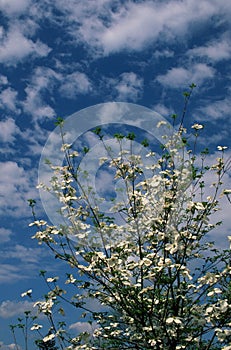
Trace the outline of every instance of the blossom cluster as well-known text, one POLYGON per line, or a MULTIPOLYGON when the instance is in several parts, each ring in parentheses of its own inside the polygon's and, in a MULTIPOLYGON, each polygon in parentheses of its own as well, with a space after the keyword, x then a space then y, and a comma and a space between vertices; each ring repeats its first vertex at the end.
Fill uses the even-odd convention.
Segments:
MULTIPOLYGON (((33 237, 50 248, 56 257, 68 263, 73 272, 67 274, 66 287, 71 286, 75 291, 69 302, 75 308, 82 309, 87 320, 96 324, 92 332, 83 332, 68 339, 67 349, 146 349, 162 350, 199 349, 210 350, 221 349, 226 350, 230 349, 231 335, 231 287, 230 248, 220 252, 216 250, 213 243, 206 239, 211 230, 215 230, 219 223, 211 223, 210 218, 219 208, 219 194, 229 195, 229 189, 221 190, 223 176, 226 170, 224 154, 225 147, 219 148, 223 153, 214 165, 205 168, 203 155, 200 167, 196 161, 196 154, 186 148, 184 128, 170 138, 163 137, 162 154, 156 161, 152 152, 147 152, 147 157, 154 159, 152 164, 144 165, 140 156, 132 153, 131 149, 123 149, 123 137, 117 137, 121 150, 117 157, 108 157, 111 168, 115 169, 115 179, 124 182, 124 190, 119 202, 112 202, 110 215, 101 212, 99 203, 91 187, 82 189, 78 174, 71 165, 70 145, 63 145, 62 151, 69 157, 68 167, 51 165, 54 173, 49 186, 42 186, 48 191, 55 195, 61 204, 61 211, 66 223, 57 227, 53 226, 42 220, 34 220, 33 224, 39 229, 33 237), (204 178, 208 172, 214 173, 213 191, 209 197, 203 195, 204 178), (90 311, 84 305, 90 298, 97 301, 101 306, 101 311, 90 311), (151 177, 145 178, 146 172, 151 170, 151 177)), ((57 285, 58 277, 49 277, 46 282, 53 285, 45 300, 35 302, 40 312, 50 317, 57 299, 65 299, 65 291, 57 285)), ((56 338, 63 341, 64 336, 62 331, 57 330, 44 337, 43 342, 56 338)), ((203 125, 195 124, 191 127, 196 131, 195 138, 203 125)), ((35 324, 33 330, 41 328, 35 324)))

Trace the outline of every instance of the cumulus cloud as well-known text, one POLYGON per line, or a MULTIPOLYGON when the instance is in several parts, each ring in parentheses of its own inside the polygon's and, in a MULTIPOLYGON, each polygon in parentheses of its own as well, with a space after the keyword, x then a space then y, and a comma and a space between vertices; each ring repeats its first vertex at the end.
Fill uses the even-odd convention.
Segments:
POLYGON ((143 86, 143 79, 141 78, 136 74, 132 72, 128 72, 130 73, 124 73, 120 75, 120 78, 118 83, 115 87, 118 93, 118 99, 121 100, 129 100, 136 101, 139 95, 141 94, 143 86))
POLYGON ((36 119, 43 119, 47 117, 54 117, 55 113, 54 109, 48 104, 44 100, 44 95, 52 92, 56 81, 61 78, 55 71, 49 68, 43 67, 38 67, 34 70, 31 81, 25 89, 26 97, 25 101, 22 102, 22 105, 25 112, 32 115, 36 119))
POLYGON ((12 236, 12 231, 9 229, 5 229, 7 228, 0 227, 0 243, 4 243, 9 241, 10 239, 11 234, 12 236))
MULTIPOLYGON (((41 263, 43 267, 48 267, 49 263, 46 259, 47 257, 47 251, 41 247, 28 247, 24 245, 20 244, 14 244, 12 240, 9 240, 2 248, 0 251, 1 260, 0 267, 0 283, 10 284, 14 284, 19 283, 23 286, 23 282, 29 279, 32 280, 38 276, 38 272, 41 268, 41 263)), ((18 236, 15 233, 14 238, 18 236)), ((5 317, 1 313, 0 316, 5 317)), ((52 269, 52 267, 48 269, 52 269)), ((19 294, 22 292, 18 292, 19 294)), ((20 232, 15 232, 16 233, 20 232)))
POLYGON ((13 15, 23 13, 28 7, 31 1, 29 0, 0 0, 0 10, 4 12, 9 15, 13 15))
POLYGON ((8 84, 8 78, 5 76, 1 74, 0 75, 0 86, 3 86, 8 84))
POLYGON ((83 332, 87 332, 91 334, 92 334, 97 327, 97 323, 95 322, 94 322, 91 324, 90 324, 87 322, 78 322, 71 324, 69 327, 69 328, 74 330, 75 332, 79 333, 83 332))
MULTIPOLYGON (((202 2, 192 0, 163 2, 159 1, 129 2, 116 6, 120 2, 108 1, 101 1, 98 7, 94 2, 87 0, 83 3, 74 4, 70 1, 63 11, 61 6, 61 1, 57 1, 60 9, 70 16, 72 25, 71 33, 80 40, 93 48, 100 48, 105 55, 123 50, 141 50, 147 45, 160 40, 167 42, 173 42, 178 37, 184 37, 199 24, 204 25, 214 15, 224 15, 224 7, 216 1, 205 0, 202 2), (75 26, 72 24, 77 22, 75 26)), ((226 5, 226 10, 230 10, 228 6, 226 5)), ((221 0, 222 4, 225 1, 221 0)))
POLYGON ((43 100, 42 96, 37 92, 36 88, 30 86, 25 89, 25 91, 27 95, 26 99, 22 104, 26 113, 30 114, 37 119, 42 119, 52 117, 56 114, 53 108, 45 103, 43 100))
POLYGON ((29 278, 34 278, 35 275, 36 277, 41 266, 41 262, 46 257, 47 253, 43 248, 32 248, 24 246, 20 244, 13 245, 13 242, 8 241, 7 245, 2 248, 0 252, 2 261, 0 265, 0 282, 2 283, 13 284, 19 281, 25 280, 29 278), (7 256, 8 261, 5 262, 7 256))
POLYGON ((143 85, 143 80, 140 76, 133 72, 126 72, 121 74, 118 78, 113 79, 109 78, 105 79, 106 84, 111 93, 116 100, 121 101, 133 101, 133 102, 137 101, 140 96, 142 95, 143 85))
POLYGON ((191 57, 204 57, 208 59, 209 61, 216 62, 230 59, 231 55, 231 42, 229 39, 223 38, 224 39, 215 40, 203 46, 196 47, 190 50, 189 50, 187 54, 191 57))
POLYGON ((167 49, 163 49, 165 50, 155 50, 152 56, 153 59, 159 59, 165 57, 170 58, 168 57, 173 57, 174 55, 174 51, 167 49))
POLYGON ((199 109, 200 113, 203 117, 204 120, 211 120, 215 121, 223 119, 226 123, 230 122, 229 116, 230 118, 231 102, 230 96, 229 96, 225 98, 214 102, 211 101, 207 104, 203 106, 199 109))
POLYGON ((18 94, 17 91, 16 91, 10 87, 9 87, 5 89, 0 93, 0 105, 3 109, 4 107, 7 109, 11 111, 16 113, 18 112, 17 105, 18 104, 17 99, 18 94))
POLYGON ((26 202, 28 198, 36 198, 36 192, 33 185, 34 174, 30 171, 26 171, 23 167, 18 165, 15 161, 7 161, 5 162, 0 162, 1 171, 0 178, 0 191, 1 195, 0 200, 0 215, 6 215, 6 213, 15 217, 19 217, 23 215, 28 215, 29 211, 26 202))
POLYGON ((0 346, 1 350, 22 350, 21 346, 11 343, 13 344, 9 344, 7 345, 0 341, 0 346))
POLYGON ((35 41, 35 42, 28 38, 23 34, 19 25, 13 25, 8 32, 3 34, 0 42, 1 46, 0 57, 0 62, 9 65, 15 66, 19 62, 20 62, 30 55, 35 56, 43 57, 47 56, 51 49, 47 45, 43 43, 39 40, 35 41))
POLYGON ((156 81, 157 81, 161 84, 166 87, 175 88, 183 88, 188 85, 192 83, 196 83, 196 84, 200 85, 205 81, 214 77, 215 73, 215 69, 203 63, 197 63, 199 64, 195 64, 190 67, 186 68, 182 67, 175 67, 168 70, 166 74, 160 75, 156 77, 156 81))
POLYGON ((169 117, 170 116, 174 113, 173 109, 166 107, 166 105, 159 103, 155 105, 154 105, 152 109, 161 115, 165 117, 169 117))
POLYGON ((161 41, 167 43, 172 43, 178 38, 185 37, 199 26, 204 25, 210 20, 212 16, 220 16, 225 21, 226 16, 231 13, 231 7, 226 0, 205 0, 201 1, 187 0, 181 1, 175 0, 167 2, 146 0, 141 2, 130 1, 125 3, 120 0, 100 0, 94 1, 88 0, 82 1, 70 0, 66 1, 64 7, 62 0, 31 5, 29 0, 0 0, 0 8, 9 15, 14 15, 27 12, 34 22, 24 27, 21 22, 20 28, 11 28, 3 40, 3 45, 4 49, 0 57, 0 59, 6 63, 13 64, 13 60, 18 61, 29 55, 34 54, 41 57, 45 56, 50 52, 50 48, 43 43, 38 41, 32 41, 29 35, 25 35, 26 29, 27 28, 38 23, 41 18, 48 18, 58 25, 61 17, 56 18, 54 9, 59 11, 59 17, 62 13, 62 21, 68 29, 68 34, 72 36, 78 44, 82 43, 90 48, 94 54, 97 51, 104 55, 125 50, 132 50, 139 51, 153 43, 161 41), (8 57, 12 59, 7 62, 8 57))
POLYGON ((16 244, 14 248, 10 249, 12 250, 7 253, 7 257, 15 259, 20 260, 24 263, 37 263, 38 260, 42 253, 43 252, 41 248, 34 248, 26 247, 22 245, 16 244))
POLYGON ((7 143, 14 143, 16 139, 16 137, 20 132, 20 131, 13 118, 9 118, 3 121, 0 121, 0 142, 7 143))
POLYGON ((0 282, 3 283, 10 283, 8 284, 14 283, 21 280, 25 279, 25 276, 21 269, 24 266, 16 266, 9 264, 5 263, 1 263, 0 268, 0 282))
POLYGON ((25 301, 18 301, 20 302, 5 300, 0 305, 0 317, 5 319, 10 318, 14 316, 19 316, 23 314, 25 310, 26 311, 32 311, 33 309, 33 302, 25 301))
POLYGON ((63 78, 63 82, 60 88, 60 92, 63 96, 68 98, 73 99, 79 94, 85 94, 89 93, 92 89, 92 85, 89 79, 85 73, 79 72, 74 72, 72 73, 67 75, 63 78))

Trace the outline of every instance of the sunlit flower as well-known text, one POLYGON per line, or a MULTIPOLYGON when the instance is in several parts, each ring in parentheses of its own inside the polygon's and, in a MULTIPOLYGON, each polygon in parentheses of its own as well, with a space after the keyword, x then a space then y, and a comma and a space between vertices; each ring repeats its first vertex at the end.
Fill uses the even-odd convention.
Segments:
POLYGON ((35 226, 33 225, 39 226, 43 226, 47 224, 47 222, 43 220, 35 220, 35 221, 29 224, 29 226, 35 226))
POLYGON ((51 335, 48 335, 45 337, 43 339, 44 342, 47 342, 55 338, 55 335, 53 334, 49 334, 51 335))
POLYGON ((217 146, 218 151, 223 151, 229 147, 225 146, 219 146, 221 145, 217 146))
POLYGON ((170 317, 166 319, 166 323, 169 324, 175 323, 176 324, 182 324, 182 322, 179 318, 175 317, 170 317))
POLYGON ((65 151, 71 148, 71 146, 73 145, 69 144, 66 143, 61 146, 61 151, 65 151))
POLYGON ((101 165, 105 163, 108 159, 107 157, 100 157, 99 160, 99 165, 101 165))
POLYGON ((201 124, 196 123, 190 127, 193 129, 198 130, 199 130, 204 128, 205 127, 201 124))
POLYGON ((231 248, 231 236, 228 236, 228 239, 230 243, 230 250, 231 248))
POLYGON ((43 326, 38 324, 34 324, 31 328, 31 330, 38 330, 42 328, 43 326))
POLYGON ((49 283, 55 282, 60 278, 58 277, 54 277, 52 278, 48 278, 45 280, 49 283))
POLYGON ((74 278, 72 274, 70 274, 68 279, 66 280, 65 284, 74 283, 76 282, 76 279, 74 278))
POLYGON ((161 127, 162 125, 166 125, 167 124, 166 121, 161 121, 157 123, 157 128, 161 127))
POLYGON ((22 293, 21 296, 22 297, 29 296, 30 297, 32 293, 32 289, 30 289, 27 291, 22 293))
POLYGON ((197 203, 193 203, 195 204, 195 208, 198 210, 204 210, 205 209, 203 204, 200 202, 195 202, 197 203))

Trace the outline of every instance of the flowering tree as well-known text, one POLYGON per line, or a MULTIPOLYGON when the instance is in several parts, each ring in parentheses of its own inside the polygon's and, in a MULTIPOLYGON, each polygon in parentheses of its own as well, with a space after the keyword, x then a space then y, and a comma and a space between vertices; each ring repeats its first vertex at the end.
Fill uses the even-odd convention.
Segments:
MULTIPOLYGON (((43 340, 43 344, 56 338, 56 343, 63 349, 138 349, 173 350, 188 349, 213 350, 218 349, 231 350, 231 284, 230 249, 219 251, 209 239, 209 233, 222 223, 212 221, 213 215, 219 208, 219 196, 226 196, 229 201, 230 189, 224 189, 222 185, 223 178, 230 168, 230 159, 225 160, 225 147, 219 146, 220 155, 214 165, 206 166, 207 149, 196 155, 196 141, 203 126, 197 123, 192 126, 193 131, 189 139, 184 128, 182 119, 179 129, 169 137, 164 136, 161 155, 157 156, 149 149, 146 156, 151 160, 147 165, 143 164, 141 156, 134 153, 133 145, 135 137, 132 133, 125 135, 115 134, 120 150, 116 158, 107 146, 102 130, 98 128, 94 131, 104 145, 108 155, 107 159, 103 159, 114 172, 116 180, 122 184, 122 196, 111 201, 110 213, 100 212, 100 202, 90 185, 86 187, 81 184, 81 170, 73 164, 78 154, 72 150, 71 145, 65 143, 65 136, 62 131, 63 120, 57 120, 60 127, 66 163, 62 166, 48 164, 54 172, 49 187, 41 185, 47 191, 52 192, 62 204, 61 212, 66 224, 53 226, 43 220, 37 220, 34 211, 34 201, 30 201, 35 221, 30 225, 38 228, 33 238, 50 249, 56 257, 69 265, 71 270, 67 275, 65 289, 58 285, 58 277, 47 278, 45 272, 41 273, 50 289, 44 300, 35 302, 38 310, 49 318, 51 327, 48 334, 43 340), (62 315, 63 310, 57 302, 62 300, 81 310, 86 321, 86 331, 73 336, 67 333, 62 322, 54 326, 53 311, 56 307, 62 315), (213 180, 209 195, 205 191, 207 175, 212 174, 213 180), (100 308, 93 310, 88 307, 89 299, 97 302, 100 308), (72 299, 65 294, 68 286, 72 292, 72 299), (150 176, 145 176, 148 170, 150 176)), ((35 323, 31 329, 38 330, 41 326, 35 323)), ((149 143, 145 140, 142 146, 147 147, 149 143)), ((163 121, 156 127, 163 128, 163 121)), ((186 94, 186 103, 190 96, 186 94)))

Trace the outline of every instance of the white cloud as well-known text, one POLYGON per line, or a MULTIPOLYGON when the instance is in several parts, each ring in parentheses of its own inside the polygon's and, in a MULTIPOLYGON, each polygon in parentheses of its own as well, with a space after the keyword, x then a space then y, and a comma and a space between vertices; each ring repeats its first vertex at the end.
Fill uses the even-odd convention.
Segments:
POLYGON ((16 112, 18 111, 17 106, 17 98, 18 92, 13 89, 9 87, 7 89, 3 90, 0 94, 0 106, 4 108, 8 109, 11 111, 16 112))
POLYGON ((202 115, 201 119, 206 120, 214 120, 214 121, 223 119, 228 123, 230 122, 229 118, 230 116, 231 105, 231 101, 230 96, 228 96, 221 100, 216 101, 214 102, 210 102, 205 106, 201 107, 199 110, 202 115))
POLYGON ((188 51, 188 55, 191 56, 205 57, 211 61, 213 62, 217 62, 223 60, 227 60, 231 58, 231 42, 229 39, 223 38, 225 39, 221 39, 210 42, 207 45, 194 48, 188 51))
POLYGON ((9 15, 13 15, 22 13, 26 10, 29 5, 31 1, 29 0, 0 0, 0 10, 8 14, 9 15))
POLYGON ((0 227, 0 243, 4 243, 9 241, 10 239, 11 234, 12 236, 12 231, 9 229, 5 229, 7 228, 0 227))
POLYGON ((78 322, 71 324, 69 327, 69 328, 74 330, 75 332, 79 333, 83 332, 87 332, 91 334, 92 334, 97 327, 97 322, 92 322, 94 323, 90 324, 87 322, 78 322))
POLYGON ((174 112, 171 108, 169 108, 164 105, 160 103, 157 104, 152 107, 152 109, 161 115, 165 117, 167 117, 171 116, 174 112))
MULTIPOLYGON (((181 1, 175 0, 165 2, 157 1, 145 0, 141 2, 116 0, 99 0, 95 1, 89 0, 82 1, 70 0, 65 1, 65 7, 62 0, 47 1, 34 4, 27 0, 0 0, 0 8, 8 14, 14 16, 21 13, 28 14, 28 19, 32 18, 34 24, 24 26, 23 33, 36 23, 39 27, 39 20, 42 18, 47 18, 57 24, 64 23, 68 29, 68 33, 79 42, 86 44, 92 49, 95 55, 95 49, 106 55, 123 50, 142 50, 145 46, 161 40, 163 42, 172 42, 179 38, 187 36, 190 33, 197 30, 198 26, 205 25, 214 15, 223 20, 228 19, 231 9, 227 0, 205 0, 201 1, 189 0, 185 0, 181 1), (56 17, 54 9, 59 11, 59 17, 56 17)), ((42 56, 47 54, 50 50, 42 44, 35 43, 22 34, 20 38, 22 50, 21 51, 16 40, 13 40, 13 34, 17 31, 9 31, 5 46, 7 49, 17 53, 17 57, 24 56, 22 51, 27 55, 31 53, 31 49, 38 50, 37 54, 42 56), (14 51, 12 48, 14 43, 15 45, 14 51)), ((23 24, 20 24, 22 30, 23 24)))
POLYGON ((143 88, 143 78, 139 77, 136 73, 132 72, 124 72, 126 73, 122 73, 119 77, 114 79, 109 79, 111 78, 106 79, 106 83, 108 87, 112 93, 112 95, 115 95, 116 100, 121 101, 137 101, 137 99, 141 96, 143 88))
POLYGON ((16 139, 16 135, 20 133, 20 131, 18 127, 15 123, 15 120, 11 118, 9 118, 3 121, 0 121, 0 141, 6 143, 14 143, 16 139))
POLYGON ((139 95, 141 94, 143 86, 143 79, 141 78, 136 74, 132 72, 128 72, 130 73, 125 73, 121 74, 119 83, 115 87, 118 93, 118 99, 123 100, 129 100, 136 101, 139 95))
MULTIPOLYGON (((0 283, 13 284, 19 281, 22 282, 22 281, 35 278, 38 272, 41 267, 41 263, 43 263, 43 268, 48 253, 45 248, 39 247, 27 247, 20 244, 14 244, 9 241, 0 251, 1 260, 0 267, 0 283)), ((15 232, 14 238, 16 234, 21 232, 15 232)))
POLYGON ((9 258, 21 260, 24 263, 37 263, 39 258, 43 252, 41 248, 31 248, 16 244, 9 252, 8 250, 7 257, 9 258))
POLYGON ((173 57, 174 55, 174 51, 166 49, 162 50, 155 50, 152 56, 152 58, 157 59, 159 59, 163 57, 173 57))
POLYGON ((0 85, 7 85, 8 83, 8 78, 5 76, 0 74, 0 85))
POLYGON ((131 1, 124 4, 117 2, 115 6, 113 1, 101 1, 101 6, 96 6, 94 2, 85 0, 84 5, 82 3, 73 5, 72 0, 67 7, 73 24, 78 17, 78 25, 72 28, 72 34, 93 48, 99 47, 106 55, 123 50, 142 50, 144 46, 159 40, 166 41, 173 41, 178 37, 184 37, 199 24, 203 24, 213 16, 222 13, 222 7, 214 1, 205 0, 200 2, 192 0, 162 2, 144 1, 136 3, 131 1), (112 9, 114 4, 114 11, 112 9))
POLYGON ((63 96, 68 98, 73 99, 79 94, 85 94, 89 93, 92 89, 92 85, 89 79, 86 74, 79 72, 74 72, 74 73, 67 75, 63 78, 63 83, 61 87, 60 88, 60 92, 63 96))
POLYGON ((214 78, 215 72, 214 68, 202 63, 198 63, 198 64, 191 65, 193 66, 187 68, 187 69, 183 67, 171 68, 166 74, 157 76, 156 80, 164 86, 172 88, 184 88, 192 83, 196 83, 197 85, 201 85, 205 80, 214 78))
POLYGON ((30 84, 25 88, 26 98, 22 103, 23 108, 26 113, 30 114, 37 119, 42 119, 52 117, 55 115, 55 112, 51 106, 47 104, 44 100, 44 96, 43 95, 49 91, 49 93, 52 93, 56 81, 60 79, 60 76, 53 70, 49 68, 43 67, 38 67, 34 70, 30 84))
POLYGON ((25 301, 20 301, 20 302, 5 300, 0 305, 0 317, 5 319, 10 318, 14 316, 19 316, 23 314, 25 310, 26 311, 32 311, 33 309, 33 302, 25 301))
POLYGON ((11 343, 13 344, 9 344, 7 345, 0 341, 0 349, 3 350, 20 350, 22 349, 21 346, 11 343))
POLYGON ((10 27, 9 31, 3 35, 0 43, 1 45, 0 58, 0 62, 9 65, 15 66, 19 62, 25 59, 28 55, 43 57, 47 56, 51 49, 45 44, 38 40, 35 42, 28 38, 22 33, 20 25, 17 24, 10 27))
POLYGON ((26 99, 22 103, 23 108, 26 113, 31 114, 34 118, 34 120, 40 120, 48 117, 54 117, 56 114, 53 108, 49 103, 49 97, 53 92, 55 88, 63 97, 71 99, 75 99, 79 95, 83 95, 92 92, 92 84, 90 80, 86 74, 78 71, 74 72, 70 74, 65 74, 61 71, 64 70, 65 72, 65 67, 61 67, 60 72, 58 72, 50 68, 40 66, 34 69, 31 79, 31 81, 25 89, 26 99))
POLYGON ((42 248, 32 248, 28 247, 18 244, 14 245, 8 242, 7 246, 2 248, 0 252, 1 259, 2 261, 0 265, 0 283, 13 284, 16 282, 30 279, 36 277, 41 265, 42 260, 44 265, 44 259, 46 258, 47 254, 46 250, 42 248), (4 261, 7 259, 10 263, 4 261))
POLYGON ((24 110, 25 112, 30 114, 36 118, 38 119, 42 119, 52 117, 56 114, 52 107, 46 104, 45 103, 41 97, 33 87, 27 87, 25 90, 27 97, 25 101, 23 103, 24 110))
POLYGON ((1 171, 0 178, 0 191, 1 195, 0 200, 0 215, 11 215, 14 217, 19 217, 23 215, 28 216, 29 214, 29 209, 27 205, 27 198, 37 198, 37 193, 35 189, 35 184, 33 183, 35 180, 35 174, 31 171, 25 171, 25 169, 13 161, 0 162, 1 171))
POLYGON ((3 283, 10 283, 8 284, 14 283, 17 281, 25 279, 25 275, 22 273, 21 268, 24 266, 14 266, 9 264, 5 264, 1 263, 0 268, 0 282, 3 283))

